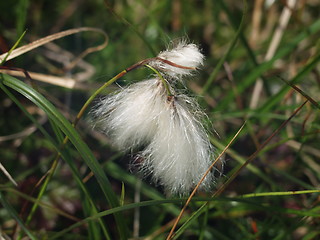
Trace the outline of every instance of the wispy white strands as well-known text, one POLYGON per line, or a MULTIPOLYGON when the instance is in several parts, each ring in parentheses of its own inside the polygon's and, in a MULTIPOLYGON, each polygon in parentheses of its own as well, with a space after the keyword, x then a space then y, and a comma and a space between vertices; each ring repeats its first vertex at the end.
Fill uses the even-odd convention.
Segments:
MULTIPOLYGON (((122 150, 135 152, 138 148, 145 147, 135 158, 134 165, 146 176, 150 176, 157 184, 162 185, 168 194, 186 195, 193 190, 210 166, 214 158, 214 151, 205 129, 200 120, 205 115, 194 100, 182 94, 177 94, 171 85, 175 85, 173 80, 179 80, 186 75, 191 75, 193 71, 203 64, 204 57, 196 45, 180 42, 175 48, 161 52, 156 58, 148 63, 155 71, 159 71, 157 78, 143 81, 133 84, 102 100, 92 112, 95 119, 95 125, 104 131, 111 138, 112 144, 122 150), (168 82, 162 78, 161 74, 169 78, 168 82)), ((209 190, 214 181, 213 171, 206 176, 199 189, 209 190)))
POLYGON ((203 64, 204 59, 204 55, 200 51, 197 45, 193 44, 188 44, 184 41, 180 41, 176 47, 167 50, 160 53, 157 57, 171 62, 178 65, 178 66, 171 65, 166 63, 162 61, 156 60, 149 64, 154 67, 163 73, 167 75, 176 79, 181 79, 182 76, 186 75, 190 75, 199 67, 203 64))
POLYGON ((128 87, 121 90, 114 95, 107 97, 100 102, 92 112, 96 126, 108 135, 112 140, 112 144, 121 150, 133 150, 139 146, 149 143, 157 130, 156 120, 163 110, 166 94, 165 90, 159 79, 149 79, 133 84, 128 87))
MULTIPOLYGON (((166 103, 166 109, 159 114, 157 121, 158 129, 152 141, 141 154, 143 160, 142 165, 142 170, 145 174, 152 173, 152 177, 154 181, 164 186, 166 192, 173 194, 184 195, 190 193, 200 180, 206 171, 210 166, 214 158, 213 153, 213 148, 208 139, 205 129, 199 120, 197 114, 193 111, 199 111, 193 100, 184 95, 171 98, 171 101, 166 103)), ((214 179, 212 171, 205 179, 200 186, 200 189, 207 190, 212 186, 214 179)))

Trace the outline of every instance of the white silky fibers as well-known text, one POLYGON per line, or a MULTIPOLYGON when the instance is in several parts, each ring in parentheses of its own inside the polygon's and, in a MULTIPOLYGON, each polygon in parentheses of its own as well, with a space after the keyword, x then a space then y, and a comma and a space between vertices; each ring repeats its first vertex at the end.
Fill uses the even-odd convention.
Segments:
MULTIPOLYGON (((151 142, 144 151, 141 152, 141 156, 144 160, 142 163, 142 169, 145 174, 152 173, 152 177, 154 181, 164 186, 166 192, 173 194, 184 195, 192 190, 197 184, 210 166, 214 158, 213 149, 203 126, 195 114, 190 111, 190 109, 194 110, 194 104, 193 100, 184 95, 172 98, 172 100, 166 103, 166 107, 159 115, 157 121, 158 130, 151 142)), ((203 190, 209 190, 213 183, 213 171, 206 176, 199 188, 203 190)))
MULTIPOLYGON (((133 84, 102 100, 92 112, 95 119, 95 124, 110 137, 113 145, 121 150, 134 152, 139 147, 144 149, 136 156, 134 163, 145 176, 151 176, 154 182, 164 187, 167 193, 181 196, 190 193, 202 178, 214 159, 214 151, 204 127, 201 123, 201 119, 205 115, 194 100, 182 94, 176 94, 170 82, 157 77, 158 78, 146 80, 133 84), (173 96, 167 94, 168 87, 173 96)), ((192 74, 192 70, 203 64, 203 56, 196 45, 182 42, 176 48, 162 52, 157 56, 170 62, 155 60, 149 64, 161 73, 180 80, 182 76, 192 74)), ((200 189, 208 191, 215 181, 212 170, 200 185, 200 189)))
POLYGON ((92 112, 95 119, 95 125, 110 137, 114 146, 121 150, 134 150, 141 145, 149 143, 157 130, 156 121, 163 108, 163 103, 166 98, 164 87, 161 85, 158 79, 149 79, 133 84, 128 87, 121 90, 117 93, 102 100, 92 112))
POLYGON ((200 51, 197 45, 193 44, 188 44, 184 41, 177 43, 177 46, 172 49, 168 49, 160 53, 157 57, 166 60, 183 67, 177 67, 158 60, 150 63, 150 65, 158 69, 158 70, 171 77, 181 79, 181 77, 187 75, 191 75, 199 66, 203 65, 204 57, 200 51))

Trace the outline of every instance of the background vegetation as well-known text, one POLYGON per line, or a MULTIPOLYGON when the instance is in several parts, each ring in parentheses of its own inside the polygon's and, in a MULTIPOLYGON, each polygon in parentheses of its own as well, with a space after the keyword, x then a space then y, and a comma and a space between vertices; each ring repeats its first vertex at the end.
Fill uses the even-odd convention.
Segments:
MULTIPOLYGON (((187 83, 191 95, 196 96, 213 123, 211 139, 219 154, 246 120, 245 127, 224 156, 225 164, 223 173, 212 193, 198 193, 188 206, 176 229, 176 239, 319 239, 320 210, 318 193, 320 177, 320 124, 319 120, 320 56, 320 5, 317 0, 301 1, 292 0, 282 1, 257 0, 246 3, 241 1, 151 0, 91 1, 75 0, 71 1, 13 0, 0 2, 0 47, 3 54, 9 50, 27 29, 19 47, 45 36, 67 29, 86 26, 98 28, 108 33, 109 43, 107 47, 82 59, 83 65, 70 68, 68 64, 87 48, 101 44, 103 40, 102 34, 91 32, 79 33, 56 41, 52 44, 37 48, 2 65, 79 81, 74 87, 60 86, 47 83, 48 76, 27 86, 31 80, 16 76, 19 72, 1 75, 0 108, 0 163, 19 185, 14 185, 2 171, 0 175, 0 234, 5 239, 109 239, 165 239, 186 200, 164 196, 161 188, 151 184, 148 179, 141 181, 129 164, 131 156, 118 152, 109 145, 112 140, 92 130, 86 113, 74 131, 70 124, 84 103, 98 87, 124 69, 143 59, 154 56, 173 40, 185 37, 200 45, 206 57, 205 67, 187 83), (71 140, 61 151, 61 161, 54 161, 65 135, 71 140), (307 99, 306 103, 292 119, 287 120, 307 99), (83 80, 78 73, 89 73, 83 80), (302 90, 297 92, 292 84, 302 90)), ((147 69, 138 69, 127 74, 116 83, 123 85, 146 78, 151 74, 147 69)), ((112 91, 117 85, 112 85, 106 91, 112 91)))

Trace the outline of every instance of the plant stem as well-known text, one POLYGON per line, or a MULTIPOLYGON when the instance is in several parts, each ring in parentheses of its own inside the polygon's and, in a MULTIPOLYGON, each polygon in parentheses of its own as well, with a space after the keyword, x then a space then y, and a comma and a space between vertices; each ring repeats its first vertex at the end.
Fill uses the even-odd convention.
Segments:
POLYGON ((158 71, 154 68, 151 66, 147 64, 145 66, 152 70, 152 71, 156 73, 162 82, 166 90, 168 96, 173 96, 172 92, 170 91, 170 87, 168 83, 159 72, 160 71, 158 71))

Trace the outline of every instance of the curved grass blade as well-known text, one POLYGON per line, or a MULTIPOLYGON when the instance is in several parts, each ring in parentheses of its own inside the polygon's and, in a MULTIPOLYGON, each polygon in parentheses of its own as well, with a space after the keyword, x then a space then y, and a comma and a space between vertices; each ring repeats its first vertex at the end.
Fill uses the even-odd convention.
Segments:
MULTIPOLYGON (((313 217, 320 217, 319 210, 318 208, 307 210, 301 210, 285 208, 273 206, 268 206, 261 204, 260 206, 257 202, 247 201, 241 201, 241 198, 233 198, 232 200, 228 198, 213 198, 217 200, 220 199, 224 201, 234 201, 241 202, 249 204, 250 210, 262 211, 269 212, 274 212, 278 214, 280 213, 287 214, 295 214, 299 216, 306 217, 306 216, 313 217)), ((182 234, 186 230, 187 230, 194 221, 196 219, 205 211, 205 209, 211 201, 209 201, 204 204, 188 218, 187 218, 183 224, 176 232, 172 239, 178 239, 182 234)), ((242 195, 246 198, 250 198, 266 196, 270 197, 273 196, 290 196, 294 194, 306 194, 319 193, 320 190, 303 190, 305 191, 286 192, 282 192, 262 193, 258 193, 255 197, 255 194, 242 195)), ((210 209, 214 207, 213 205, 210 205, 210 209)))
MULTIPOLYGON (((99 213, 90 194, 83 182, 80 174, 72 159, 69 155, 68 151, 61 149, 60 146, 42 126, 42 125, 38 123, 36 119, 27 111, 10 91, 0 82, 0 87, 7 95, 22 111, 34 124, 45 137, 52 145, 56 151, 57 153, 61 155, 62 159, 66 161, 70 168, 74 178, 79 187, 83 192, 85 196, 91 204, 91 208, 94 214, 95 214, 99 213)), ((110 237, 105 225, 102 220, 103 219, 98 219, 99 222, 105 237, 105 239, 110 239, 110 237)), ((63 138, 63 137, 60 133, 60 129, 55 128, 59 128, 49 119, 52 124, 52 126, 58 138, 58 139, 60 143, 63 138)), ((38 198, 39 200, 39 196, 38 194, 38 198)))
POLYGON ((104 43, 96 47, 90 48, 89 48, 82 53, 81 53, 79 57, 75 60, 76 61, 81 57, 83 57, 88 54, 92 52, 97 51, 104 48, 108 43, 108 37, 106 33, 100 29, 96 28, 86 27, 83 27, 79 28, 71 29, 54 34, 44 37, 28 44, 21 47, 14 49, 8 57, 6 53, 0 55, 0 62, 5 62, 2 60, 6 59, 7 61, 19 56, 43 45, 53 41, 64 37, 67 36, 81 32, 87 31, 91 31, 100 33, 104 35, 105 39, 104 43))
MULTIPOLYGON (((77 132, 71 124, 50 102, 44 97, 29 86, 22 82, 8 75, 2 74, 1 73, 3 84, 13 89, 21 94, 27 98, 44 111, 52 121, 54 121, 64 133, 68 137, 79 153, 87 165, 91 170, 94 174, 109 204, 112 208, 119 205, 118 199, 113 191, 110 183, 107 177, 87 145, 83 142, 81 138, 77 132)), ((123 217, 119 214, 115 214, 115 218, 121 239, 126 239, 127 231, 123 217)))

